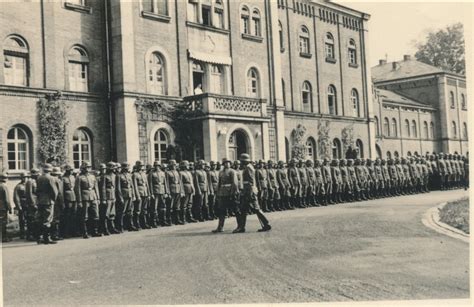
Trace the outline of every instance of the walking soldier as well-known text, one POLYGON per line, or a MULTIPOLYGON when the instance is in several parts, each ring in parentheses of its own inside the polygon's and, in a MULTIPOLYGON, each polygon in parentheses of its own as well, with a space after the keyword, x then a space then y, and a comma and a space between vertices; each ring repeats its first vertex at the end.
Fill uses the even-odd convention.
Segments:
POLYGON ((41 233, 43 237, 43 242, 38 234, 37 241, 38 244, 42 243, 47 244, 55 244, 58 242, 50 240, 50 230, 54 215, 54 206, 58 196, 58 187, 57 180, 50 174, 53 169, 51 164, 45 164, 43 170, 43 175, 39 176, 37 182, 38 213, 38 224, 41 228, 41 233))
POLYGON ((224 224, 227 213, 229 207, 236 207, 235 199, 238 193, 238 181, 237 176, 235 170, 231 168, 231 161, 226 158, 224 158, 222 163, 224 167, 219 173, 218 185, 217 187, 216 194, 217 200, 215 209, 216 209, 219 218, 218 227, 212 232, 218 233, 223 231, 224 224))

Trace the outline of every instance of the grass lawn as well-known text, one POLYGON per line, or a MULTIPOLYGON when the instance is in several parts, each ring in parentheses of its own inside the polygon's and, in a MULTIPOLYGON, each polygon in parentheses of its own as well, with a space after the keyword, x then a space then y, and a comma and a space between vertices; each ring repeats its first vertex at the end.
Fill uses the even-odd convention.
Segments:
POLYGON ((440 220, 445 223, 466 233, 469 234, 469 198, 464 198, 459 200, 451 202, 444 206, 442 210, 439 211, 440 220))

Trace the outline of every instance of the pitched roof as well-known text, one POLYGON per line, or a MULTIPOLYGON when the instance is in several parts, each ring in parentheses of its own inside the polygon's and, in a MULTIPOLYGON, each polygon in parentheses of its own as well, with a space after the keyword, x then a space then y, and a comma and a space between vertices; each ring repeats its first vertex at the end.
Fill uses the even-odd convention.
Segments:
POLYGON ((378 82, 397 79, 412 77, 430 74, 444 73, 445 71, 436 67, 415 60, 409 59, 411 60, 404 60, 396 62, 393 62, 375 66, 371 68, 372 77, 374 82, 378 82), (396 63, 396 69, 393 68, 394 63, 396 63))
POLYGON ((392 91, 381 89, 376 89, 377 93, 378 96, 381 97, 384 102, 390 102, 403 105, 415 107, 419 107, 433 109, 437 109, 433 107, 433 106, 425 104, 404 96, 399 94, 392 91))

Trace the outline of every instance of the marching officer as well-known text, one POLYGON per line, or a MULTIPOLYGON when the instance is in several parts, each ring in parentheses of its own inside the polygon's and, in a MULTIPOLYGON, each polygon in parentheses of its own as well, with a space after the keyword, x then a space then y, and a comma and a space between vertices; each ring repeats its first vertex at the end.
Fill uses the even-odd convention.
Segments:
POLYGON ((149 172, 148 176, 148 180, 150 187, 151 196, 150 215, 151 226, 155 228, 157 227, 156 218, 156 212, 158 212, 158 224, 163 227, 166 226, 171 226, 166 219, 166 200, 169 194, 169 188, 165 172, 161 168, 160 161, 155 161, 153 165, 153 169, 149 172))
POLYGON ((195 208, 193 208, 193 213, 195 218, 199 221, 210 220, 208 203, 209 195, 211 191, 212 187, 208 180, 208 175, 204 169, 205 165, 205 160, 201 160, 196 163, 195 168, 194 176, 195 196, 195 208))
POLYGON ((12 214, 12 209, 10 201, 9 190, 6 184, 8 180, 8 176, 5 172, 0 172, 0 221, 2 229, 2 242, 10 242, 11 238, 8 237, 7 230, 8 217, 8 213, 12 214))
POLYGON ((105 235, 115 234, 119 233, 115 227, 114 223, 116 210, 115 204, 116 200, 116 187, 117 179, 114 170, 116 166, 114 162, 107 162, 105 174, 101 175, 98 182, 100 199, 99 215, 99 219, 101 227, 101 232, 105 235))
POLYGON ((27 209, 27 241, 35 241, 39 234, 40 229, 36 219, 38 207, 37 209, 37 179, 39 175, 39 170, 34 167, 31 171, 31 176, 30 180, 26 181, 25 186, 26 197, 27 209))
POLYGON ((64 222, 65 226, 64 233, 64 237, 67 238, 78 234, 77 230, 79 225, 78 222, 79 218, 77 210, 76 195, 74 191, 75 183, 76 179, 72 172, 73 169, 71 165, 67 164, 65 167, 65 171, 61 179, 62 181, 63 192, 64 208, 64 222))
POLYGON ((99 220, 98 211, 99 191, 96 177, 91 172, 92 168, 90 163, 86 161, 81 166, 81 172, 76 179, 75 184, 76 199, 78 205, 78 209, 81 213, 81 229, 83 238, 88 239, 89 237, 87 224, 90 223, 93 237, 100 237, 101 235, 98 231, 98 224, 99 220))
POLYGON ((271 230, 271 227, 267 219, 260 208, 258 201, 258 191, 256 183, 255 173, 255 169, 251 163, 250 156, 244 153, 240 156, 240 160, 244 168, 242 174, 243 181, 243 185, 242 202, 240 210, 238 210, 237 220, 238 226, 232 233, 241 233, 245 232, 247 214, 251 210, 255 211, 256 214, 262 227, 262 228, 257 231, 262 232, 271 230))
POLYGON ((38 224, 41 228, 41 233, 43 237, 43 242, 38 234, 37 241, 38 244, 42 243, 47 244, 56 244, 57 242, 50 239, 50 233, 51 223, 53 222, 54 210, 54 206, 58 196, 58 186, 57 181, 51 174, 53 168, 51 164, 48 163, 43 166, 43 175, 39 176, 37 180, 37 189, 38 211, 38 224))
POLYGON ((134 209, 134 203, 136 199, 132 176, 130 173, 130 164, 127 162, 121 162, 121 172, 117 175, 116 192, 117 199, 116 206, 117 207, 116 214, 116 225, 118 229, 118 232, 123 232, 124 228, 129 231, 138 231, 133 224, 132 217, 134 209))
POLYGON ((13 198, 18 217, 20 232, 20 239, 25 239, 25 229, 27 225, 27 213, 26 190, 26 182, 29 176, 25 171, 20 174, 20 182, 16 185, 14 189, 13 198))
POLYGON ((235 200, 238 194, 238 182, 237 175, 234 169, 231 168, 231 161, 225 157, 222 162, 223 168, 219 173, 218 186, 216 192, 217 201, 215 209, 216 209, 218 214, 219 220, 217 228, 211 232, 218 233, 223 232, 224 223, 227 215, 228 208, 236 206, 235 200))

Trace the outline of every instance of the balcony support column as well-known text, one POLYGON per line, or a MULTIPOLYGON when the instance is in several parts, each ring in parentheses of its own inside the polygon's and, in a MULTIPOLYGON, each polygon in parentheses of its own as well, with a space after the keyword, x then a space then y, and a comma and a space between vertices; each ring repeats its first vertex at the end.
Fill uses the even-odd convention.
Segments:
POLYGON ((217 151, 217 138, 216 119, 204 119, 202 128, 203 136, 203 143, 204 159, 207 161, 214 161, 218 160, 217 151))

